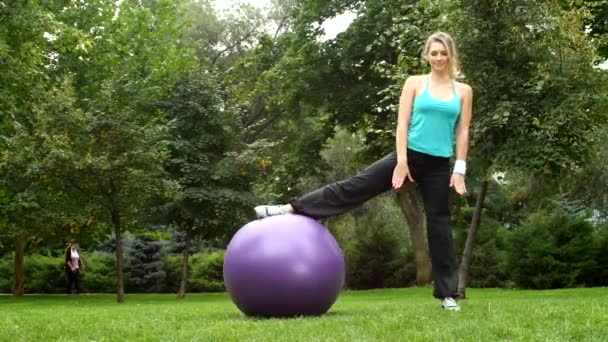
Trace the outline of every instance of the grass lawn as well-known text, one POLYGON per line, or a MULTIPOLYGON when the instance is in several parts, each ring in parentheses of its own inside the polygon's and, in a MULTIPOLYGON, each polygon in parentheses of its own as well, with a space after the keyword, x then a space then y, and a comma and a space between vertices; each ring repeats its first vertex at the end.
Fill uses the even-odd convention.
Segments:
POLYGON ((531 291, 484 289, 470 289, 467 293, 470 298, 461 302, 462 312, 445 312, 439 308, 439 302, 431 297, 431 288, 409 288, 382 290, 344 292, 327 315, 320 317, 284 319, 257 319, 243 316, 225 294, 190 294, 184 301, 177 300, 174 295, 142 294, 127 295, 125 304, 116 304, 114 295, 87 295, 73 296, 35 295, 18 298, 0 295, 0 341, 232 341, 236 340, 257 341, 508 341, 516 340, 533 341, 608 341, 608 288, 602 288, 531 291))

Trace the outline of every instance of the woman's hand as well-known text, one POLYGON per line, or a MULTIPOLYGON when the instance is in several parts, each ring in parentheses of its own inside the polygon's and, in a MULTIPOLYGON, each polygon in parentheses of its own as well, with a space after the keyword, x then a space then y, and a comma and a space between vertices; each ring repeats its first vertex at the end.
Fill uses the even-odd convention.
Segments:
POLYGON ((412 182, 414 182, 409 171, 409 166, 408 168, 407 162, 399 162, 395 168, 393 174, 392 181, 392 185, 394 189, 398 189, 402 187, 406 178, 408 179, 412 182))
POLYGON ((465 183, 464 175, 463 175, 459 173, 453 173, 450 180, 450 187, 453 187, 455 190, 459 195, 463 195, 467 194, 467 191, 465 183))

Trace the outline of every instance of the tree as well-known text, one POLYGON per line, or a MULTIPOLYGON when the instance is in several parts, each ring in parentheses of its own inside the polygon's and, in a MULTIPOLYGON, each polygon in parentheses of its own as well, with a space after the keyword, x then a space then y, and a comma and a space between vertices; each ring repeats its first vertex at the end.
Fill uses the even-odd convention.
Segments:
POLYGON ((44 144, 44 137, 37 129, 36 124, 50 106, 46 102, 52 102, 56 107, 58 97, 53 96, 54 83, 51 75, 57 50, 67 51, 74 50, 78 44, 69 44, 81 38, 76 28, 68 26, 56 19, 53 13, 57 6, 56 2, 39 3, 19 1, 9 6, 0 4, 0 16, 2 23, 0 30, 0 116, 0 148, 3 152, 0 158, 1 175, 0 190, 2 197, 1 208, 4 219, 0 228, 0 235, 15 242, 15 257, 13 294, 24 295, 24 252, 28 242, 35 242, 54 233, 61 224, 61 220, 66 219, 65 212, 66 196, 49 176, 49 171, 46 167, 46 156, 53 147, 44 144), (49 32, 63 31, 64 40, 55 40, 49 32))
POLYGON ((517 1, 503 2, 463 0, 459 9, 453 7, 452 29, 459 43, 463 56, 463 69, 467 80, 477 92, 475 97, 472 150, 472 157, 480 167, 482 180, 461 264, 459 290, 464 297, 469 262, 490 175, 495 171, 519 171, 548 178, 575 172, 588 157, 593 141, 588 133, 592 128, 605 120, 606 97, 605 90, 601 85, 606 75, 593 67, 597 59, 595 47, 578 25, 571 25, 582 18, 576 11, 565 12, 557 3, 538 1, 517 1))
POLYGON ((605 59, 608 59, 608 43, 606 40, 606 35, 608 32, 608 0, 573 0, 561 0, 560 2, 562 7, 566 10, 573 9, 583 13, 583 20, 575 23, 582 30, 588 30, 588 34, 595 39, 601 40, 597 47, 599 55, 605 59))
POLYGON ((167 157, 170 125, 159 107, 160 102, 169 98, 174 84, 195 63, 194 52, 179 43, 180 27, 174 24, 182 9, 180 1, 161 0, 152 2, 124 1, 118 6, 104 1, 72 4, 62 12, 62 21, 82 27, 88 43, 83 52, 59 54, 56 71, 58 75, 73 74, 73 88, 76 99, 69 110, 55 114, 57 119, 40 128, 65 137, 69 143, 62 146, 62 158, 56 174, 68 186, 87 196, 91 205, 96 207, 100 221, 113 227, 116 246, 117 302, 124 302, 124 294, 122 233, 141 222, 153 202, 161 198, 170 198, 177 192, 177 184, 165 179, 164 163, 167 157), (64 127, 72 127, 68 132, 64 127))
POLYGON ((248 54, 256 43, 258 37, 263 31, 265 20, 263 13, 257 8, 247 4, 241 4, 222 14, 215 11, 210 0, 190 1, 186 3, 186 10, 179 19, 185 23, 184 34, 187 44, 194 44, 197 50, 197 54, 200 60, 210 71, 221 72, 231 67, 241 57, 248 54))
POLYGON ((134 236, 131 243, 126 245, 127 259, 128 261, 126 271, 129 275, 129 279, 127 283, 127 289, 134 292, 143 292, 156 293, 161 292, 164 288, 166 273, 163 268, 163 262, 164 250, 163 241, 155 237, 151 234, 142 234, 134 236))
POLYGON ((253 172, 247 160, 247 150, 238 145, 236 118, 231 112, 221 109, 220 92, 214 75, 201 68, 194 70, 177 84, 173 97, 164 106, 168 116, 174 122, 173 137, 170 147, 170 157, 166 162, 166 168, 172 179, 180 185, 181 190, 176 199, 164 207, 170 223, 184 233, 185 246, 183 250, 183 260, 180 287, 178 293, 178 298, 184 298, 188 275, 188 259, 190 252, 191 241, 195 238, 212 238, 228 236, 244 223, 247 217, 245 209, 251 207, 252 201, 249 185, 253 172))

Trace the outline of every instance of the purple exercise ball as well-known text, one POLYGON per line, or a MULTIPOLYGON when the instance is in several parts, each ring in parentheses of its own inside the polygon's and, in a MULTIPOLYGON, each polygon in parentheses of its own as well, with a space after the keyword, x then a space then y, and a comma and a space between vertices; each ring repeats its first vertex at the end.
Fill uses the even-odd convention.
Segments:
POLYGON ((225 253, 223 270, 225 286, 232 300, 243 313, 250 316, 279 317, 319 315, 324 314, 333 304, 337 298, 344 283, 345 267, 343 254, 338 244, 326 227, 312 219, 301 215, 290 214, 270 217, 248 223, 237 232, 230 242, 225 253))

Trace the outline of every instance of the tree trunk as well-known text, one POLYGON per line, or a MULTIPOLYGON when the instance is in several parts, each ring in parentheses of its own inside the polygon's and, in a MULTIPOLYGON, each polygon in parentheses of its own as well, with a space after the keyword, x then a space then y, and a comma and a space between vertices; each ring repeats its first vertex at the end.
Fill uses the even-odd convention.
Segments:
POLYGON ((191 229, 190 225, 186 225, 185 245, 183 255, 183 260, 181 277, 179 290, 178 293, 178 298, 181 299, 185 298, 187 282, 188 278, 188 262, 190 250, 191 238, 191 229))
POLYGON ((398 193, 399 204, 409 226, 410 238, 414 249, 416 265, 416 284, 419 286, 430 284, 432 278, 431 269, 431 262, 426 248, 424 228, 424 216, 422 202, 414 184, 408 181, 398 193))
POLYGON ((477 196, 475 208, 468 233, 463 254, 461 261, 459 272, 458 295, 461 299, 466 299, 466 290, 468 275, 468 270, 471 260, 475 238, 480 224, 484 200, 488 189, 489 181, 484 179, 481 184, 481 189, 477 196))
POLYGON ((123 265, 123 253, 122 236, 122 232, 121 219, 120 214, 117 208, 113 207, 111 210, 111 216, 112 222, 114 226, 115 236, 116 267, 117 293, 117 303, 124 303, 124 288, 123 265))
POLYGON ((14 262, 14 275, 13 279, 12 292, 14 296, 20 297, 24 295, 24 284, 25 280, 24 269, 24 252, 26 244, 25 238, 19 237, 16 242, 14 262))

